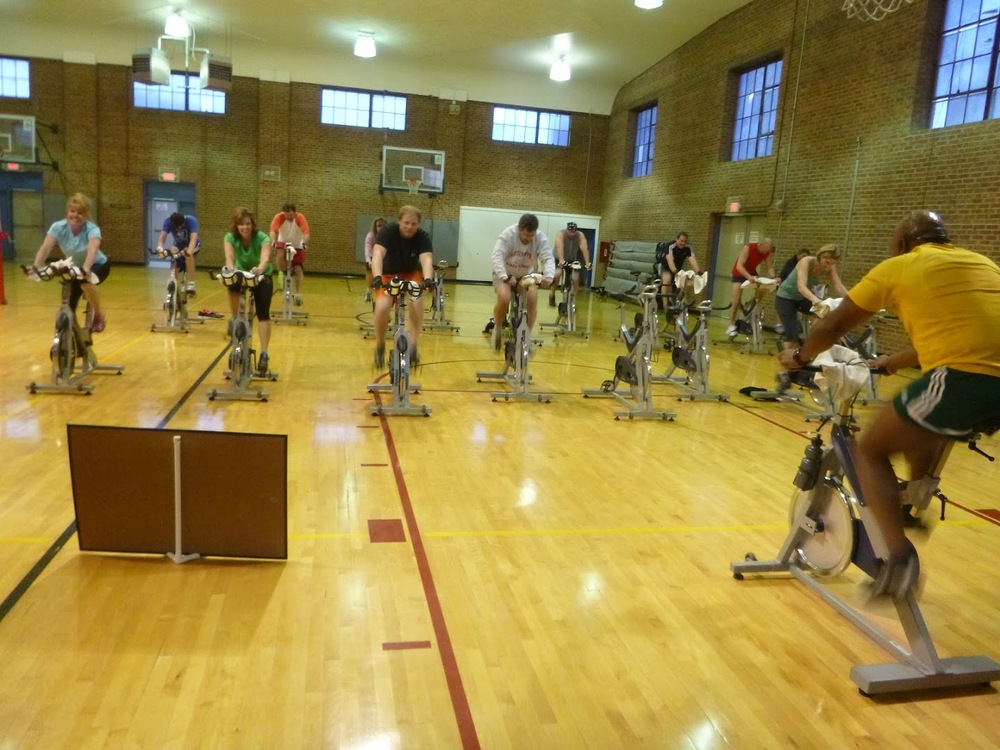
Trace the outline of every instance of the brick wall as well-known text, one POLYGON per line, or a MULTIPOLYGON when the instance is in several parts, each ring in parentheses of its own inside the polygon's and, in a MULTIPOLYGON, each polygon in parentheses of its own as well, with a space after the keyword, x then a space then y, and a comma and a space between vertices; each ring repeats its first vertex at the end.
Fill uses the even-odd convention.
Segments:
MULTIPOLYGON (((892 228, 908 209, 927 208, 939 211, 949 223, 956 242, 1000 260, 1000 212, 995 198, 1000 181, 1000 120, 932 131, 927 126, 943 7, 942 0, 906 5, 879 23, 848 20, 837 2, 809 0, 759 0, 723 19, 620 90, 612 112, 605 165, 602 233, 606 239, 660 239, 686 227, 704 262, 711 246, 716 217, 728 195, 742 195, 745 211, 765 211, 781 262, 798 246, 815 249, 826 242, 848 243, 841 272, 848 286, 887 255, 892 228), (734 163, 726 160, 732 131, 732 71, 781 53, 784 65, 775 156, 734 163), (630 137, 630 111, 655 100, 659 107, 653 175, 638 180, 623 176, 630 137), (786 209, 778 211, 778 199, 785 197, 786 209)), ((887 324, 879 334, 888 349, 901 345, 906 338, 897 325, 887 324)))
POLYGON ((577 213, 600 213, 608 117, 573 112, 570 148, 559 148, 501 143, 491 141, 492 103, 461 102, 457 116, 450 113, 450 102, 427 96, 408 95, 407 130, 403 132, 327 126, 318 122, 322 86, 236 78, 227 97, 227 115, 218 116, 133 108, 128 67, 110 65, 84 66, 43 59, 31 59, 31 101, 4 100, 3 109, 15 114, 30 114, 56 127, 55 134, 41 129, 60 171, 46 170, 46 191, 59 194, 81 191, 97 198, 96 210, 107 247, 117 262, 143 262, 143 182, 157 179, 161 166, 177 169, 183 182, 194 182, 203 241, 202 264, 222 261, 222 239, 235 206, 244 205, 254 211, 263 229, 285 201, 292 201, 309 218, 312 234, 308 269, 313 272, 362 273, 364 267, 355 260, 355 219, 358 214, 394 216, 401 205, 415 203, 429 219, 458 220, 460 205, 577 213), (446 151, 445 194, 434 199, 400 192, 378 192, 382 145, 435 149, 446 151), (280 182, 261 180, 262 164, 281 168, 280 182))

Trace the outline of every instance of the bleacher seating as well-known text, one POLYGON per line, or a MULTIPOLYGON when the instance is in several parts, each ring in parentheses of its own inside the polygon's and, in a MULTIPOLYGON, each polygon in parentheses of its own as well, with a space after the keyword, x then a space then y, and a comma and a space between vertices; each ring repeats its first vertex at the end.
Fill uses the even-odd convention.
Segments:
POLYGON ((639 292, 639 287, 648 284, 653 277, 657 242, 620 240, 614 242, 604 282, 604 291, 610 295, 622 298, 632 298, 639 292))

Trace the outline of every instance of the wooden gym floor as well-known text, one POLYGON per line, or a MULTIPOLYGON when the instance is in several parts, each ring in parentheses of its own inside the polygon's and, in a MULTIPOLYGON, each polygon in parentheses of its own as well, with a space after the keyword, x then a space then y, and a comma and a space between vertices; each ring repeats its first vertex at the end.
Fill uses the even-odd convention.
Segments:
MULTIPOLYGON (((26 283, 12 263, 5 266, 8 304, 0 308, 0 454, 3 458, 0 512, 0 747, 7 748, 723 748, 994 748, 1000 745, 1000 699, 995 687, 894 699, 861 697, 848 675, 852 665, 888 661, 888 655, 790 577, 735 581, 728 566, 752 549, 761 558, 774 556, 786 534, 791 483, 811 426, 797 405, 752 402, 738 388, 774 383, 774 357, 739 354, 733 345, 712 346, 712 385, 731 396, 730 402, 677 403, 673 386, 655 385, 657 407, 677 411, 675 422, 614 421, 612 400, 582 398, 581 388, 601 386, 624 347, 611 339, 621 317, 615 301, 583 294, 579 311, 591 339, 545 338, 532 363, 533 389, 554 393, 552 404, 493 402, 474 372, 499 365, 481 331, 493 308, 490 286, 449 285, 449 315, 462 331, 421 335, 420 402, 432 406, 432 417, 370 417, 373 342, 361 338, 358 321, 370 319, 359 279, 306 277, 307 327, 276 327, 269 351, 278 376, 268 403, 208 402, 207 388, 224 385, 225 321, 211 321, 185 335, 149 332, 159 317, 167 271, 117 266, 103 291, 109 327, 94 338, 100 359, 126 365, 123 376, 95 375, 93 396, 27 395, 26 382, 45 379, 58 285, 26 283), (74 516, 66 443, 66 423, 288 434, 289 560, 282 562, 206 559, 178 566, 163 557, 81 553, 71 532, 74 516)), ((1000 659, 1000 620, 997 616, 1000 498, 995 465, 957 446, 942 485, 954 503, 928 539, 916 538, 927 578, 921 605, 941 656, 984 654, 1000 659)), ((238 464, 218 465, 218 482, 246 484, 275 467, 238 464)), ((224 292, 200 271, 195 309, 226 310, 224 292)), ((853 568, 829 585, 860 604, 862 575, 853 568)), ((869 604, 870 614, 892 628, 891 610, 869 604)), ((882 396, 892 395, 903 378, 883 379, 882 396)), ((986 451, 1000 454, 1000 439, 983 440, 986 451)), ((862 427, 876 407, 858 407, 862 427)), ((554 311, 542 306, 539 322, 551 321, 554 311)))

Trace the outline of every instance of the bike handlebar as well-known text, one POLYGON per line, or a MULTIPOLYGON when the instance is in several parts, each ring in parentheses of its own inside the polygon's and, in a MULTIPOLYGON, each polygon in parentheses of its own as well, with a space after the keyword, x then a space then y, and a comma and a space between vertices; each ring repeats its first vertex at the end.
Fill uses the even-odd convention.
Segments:
MULTIPOLYGON (((797 371, 802 372, 822 373, 824 369, 824 365, 806 364, 797 368, 797 371)), ((887 375, 891 374, 888 370, 882 367, 871 367, 869 364, 868 369, 872 374, 883 375, 887 375)), ((845 363, 837 363, 840 364, 847 364, 845 363)), ((861 364, 859 362, 855 364, 861 364)))
POLYGON ((386 285, 386 289, 389 295, 395 297, 401 294, 406 294, 415 299, 421 297, 423 290, 423 286, 417 282, 412 280, 406 280, 395 277, 386 285))
POLYGON ((150 250, 150 254, 156 256, 161 259, 174 258, 179 257, 184 251, 174 246, 168 247, 159 246, 156 248, 150 250))
POLYGON ((244 286, 248 288, 252 288, 257 286, 263 278, 263 274, 255 274, 249 271, 239 270, 228 267, 223 267, 219 273, 211 273, 213 280, 219 280, 225 287, 235 287, 244 286))
POLYGON ((527 289, 533 286, 540 285, 544 278, 542 274, 535 272, 526 274, 517 280, 517 286, 521 288, 527 289))
POLYGON ((47 264, 41 268, 22 265, 21 268, 26 277, 38 281, 48 281, 58 276, 65 282, 86 280, 86 276, 82 268, 75 265, 71 257, 47 264))

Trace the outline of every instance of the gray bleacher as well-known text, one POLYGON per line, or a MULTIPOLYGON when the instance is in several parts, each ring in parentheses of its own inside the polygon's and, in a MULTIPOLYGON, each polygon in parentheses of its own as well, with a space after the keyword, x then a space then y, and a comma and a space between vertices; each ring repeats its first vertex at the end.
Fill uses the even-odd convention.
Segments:
POLYGON ((607 294, 617 297, 633 298, 637 294, 639 286, 648 284, 653 277, 657 242, 617 240, 613 243, 612 252, 604 282, 604 289, 607 294))

